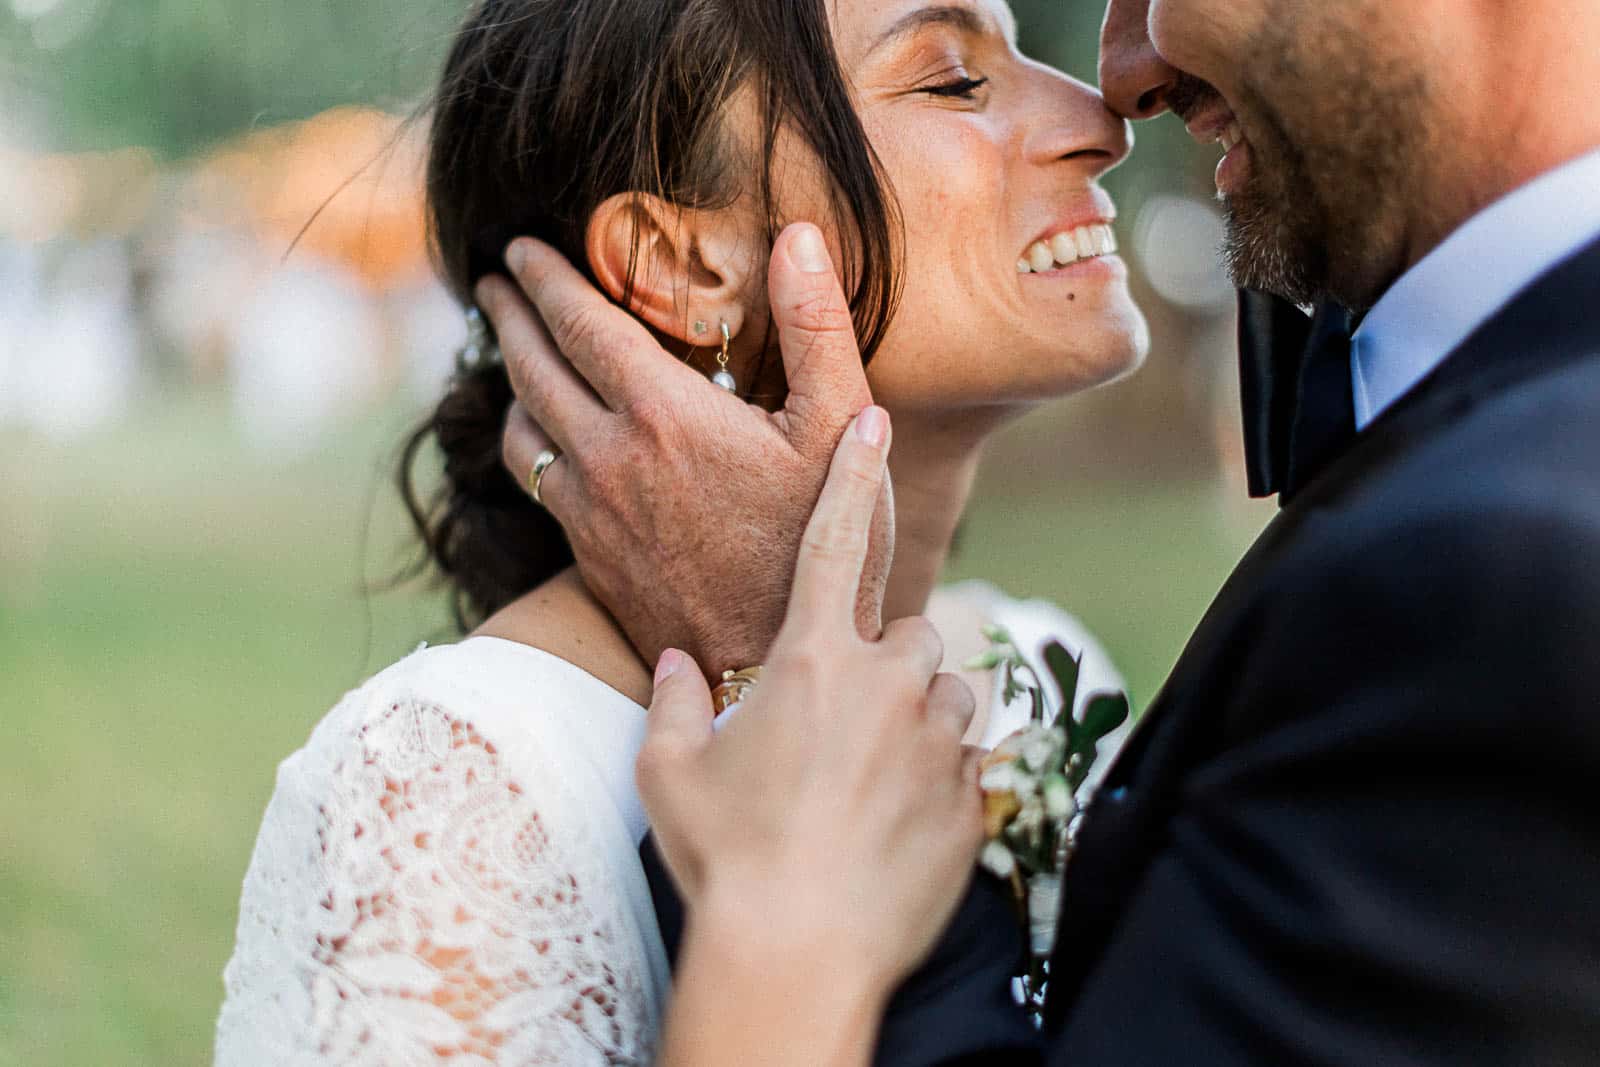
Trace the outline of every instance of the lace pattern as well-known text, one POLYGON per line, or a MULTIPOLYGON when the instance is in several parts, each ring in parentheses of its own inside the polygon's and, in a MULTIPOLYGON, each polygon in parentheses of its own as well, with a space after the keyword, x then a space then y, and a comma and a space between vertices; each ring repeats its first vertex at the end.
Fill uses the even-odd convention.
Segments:
MULTIPOLYGON (((632 788, 632 762, 643 733, 644 710, 569 663, 496 639, 477 639, 412 655, 344 699, 320 724, 305 747, 282 764, 243 887, 235 951, 225 972, 226 998, 217 1027, 217 1065, 287 1064, 631 1065, 651 1061, 669 978, 636 848, 644 817, 632 788)), ((975 628, 974 616, 1002 622, 1027 649, 1053 635, 1084 651, 1086 678, 1115 678, 1114 668, 1077 622, 1044 603, 1010 601, 992 587, 971 583, 940 594, 973 604, 956 625, 975 628)), ((1013 728, 998 714, 989 725, 999 737, 1013 728)))
POLYGON ((500 750, 467 717, 415 696, 372 702, 355 694, 330 716, 303 751, 284 764, 244 887, 236 952, 226 972, 227 1000, 218 1027, 218 1063, 493 1064, 644 1064, 650 1060, 657 1022, 643 953, 581 803, 551 777, 533 782, 509 770, 500 750))

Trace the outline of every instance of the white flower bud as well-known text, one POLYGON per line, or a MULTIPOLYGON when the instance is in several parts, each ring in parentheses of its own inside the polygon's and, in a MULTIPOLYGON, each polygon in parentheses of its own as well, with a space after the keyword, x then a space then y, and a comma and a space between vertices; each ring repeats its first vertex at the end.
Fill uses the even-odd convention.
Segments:
POLYGON ((1051 818, 1059 820, 1071 819, 1076 812, 1076 803, 1066 778, 1060 775, 1052 775, 1044 781, 1042 788, 1044 808, 1051 818))
POLYGON ((962 664, 962 669, 969 671, 987 671, 995 669, 1001 663, 1001 657, 998 652, 991 650, 973 657, 962 664))
POLYGON ((980 786, 985 792, 992 793, 1015 792, 1019 784, 1019 774, 1014 761, 995 763, 985 770, 980 779, 980 786))
POLYGON ((1021 755, 1025 731, 1019 731, 1009 735, 994 748, 992 754, 996 759, 1015 758, 1021 755))
POLYGON ((1016 859, 1003 842, 997 840, 988 842, 981 853, 980 862, 983 867, 999 878, 1010 878, 1016 868, 1016 859))
POLYGON ((1064 752, 1064 739, 1055 729, 1041 728, 1032 731, 1025 741, 1023 747, 1022 758, 1029 770, 1039 773, 1051 771, 1064 752))

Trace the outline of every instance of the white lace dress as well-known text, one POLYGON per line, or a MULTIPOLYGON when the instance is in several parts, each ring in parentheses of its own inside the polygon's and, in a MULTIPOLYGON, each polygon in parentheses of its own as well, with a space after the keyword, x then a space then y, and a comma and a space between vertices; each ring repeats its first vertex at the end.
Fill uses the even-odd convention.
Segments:
MULTIPOLYGON (((652 1060, 670 979, 637 849, 647 827, 633 784, 633 763, 644 734, 645 710, 582 670, 541 650, 482 636, 455 645, 420 650, 346 696, 281 768, 243 885, 235 952, 224 973, 226 997, 216 1029, 218 1066, 281 1064, 645 1064, 652 1060)), ((1085 689, 1121 686, 1106 656, 1076 622, 1048 605, 1007 600, 987 586, 968 584, 940 594, 930 614, 964 603, 1012 629, 1024 649, 1053 636, 1084 654, 1085 689)), ((1017 726, 1025 711, 995 712, 984 731, 991 745, 1017 726)))

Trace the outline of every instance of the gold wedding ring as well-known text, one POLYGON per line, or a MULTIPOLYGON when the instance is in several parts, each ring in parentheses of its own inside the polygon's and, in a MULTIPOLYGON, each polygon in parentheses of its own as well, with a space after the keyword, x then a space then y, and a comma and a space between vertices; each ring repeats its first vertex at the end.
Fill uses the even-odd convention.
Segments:
POLYGON ((558 450, 546 449, 539 454, 534 463, 530 475, 529 481, 532 498, 536 504, 545 507, 542 497, 542 481, 551 466, 559 459, 561 454, 558 450))

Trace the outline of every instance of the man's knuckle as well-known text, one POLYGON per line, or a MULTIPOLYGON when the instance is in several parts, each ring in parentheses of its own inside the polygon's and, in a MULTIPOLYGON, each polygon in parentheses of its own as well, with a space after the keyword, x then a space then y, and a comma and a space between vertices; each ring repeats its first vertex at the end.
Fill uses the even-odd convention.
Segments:
POLYGON ((669 450, 674 439, 678 414, 674 405, 667 397, 653 393, 628 400, 622 410, 623 417, 632 432, 632 447, 659 455, 669 450))
POLYGON ((549 314, 548 325, 564 352, 592 347, 601 325, 595 311, 583 303, 569 302, 552 309, 549 314))
POLYGON ((849 309, 838 300, 831 288, 821 288, 805 294, 792 306, 795 324, 808 331, 821 335, 854 334, 854 325, 849 309))

